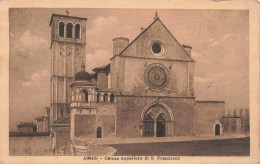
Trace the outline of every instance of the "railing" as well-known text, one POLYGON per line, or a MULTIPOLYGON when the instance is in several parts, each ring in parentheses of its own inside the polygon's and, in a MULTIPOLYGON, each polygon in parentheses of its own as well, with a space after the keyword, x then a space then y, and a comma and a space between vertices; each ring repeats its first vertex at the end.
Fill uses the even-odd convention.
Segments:
POLYGON ((72 102, 70 105, 70 107, 96 107, 96 103, 94 102, 72 102))

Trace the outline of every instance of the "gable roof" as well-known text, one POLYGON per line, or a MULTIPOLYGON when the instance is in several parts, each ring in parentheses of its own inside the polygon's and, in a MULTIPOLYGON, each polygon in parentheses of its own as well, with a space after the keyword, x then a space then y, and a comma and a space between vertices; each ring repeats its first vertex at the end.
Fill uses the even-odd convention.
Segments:
POLYGON ((69 125, 70 123, 70 114, 67 115, 53 122, 55 123, 53 124, 54 126, 59 125, 69 125))
POLYGON ((86 20, 87 20, 87 18, 81 17, 72 16, 57 14, 53 13, 50 20, 49 26, 51 26, 52 22, 54 17, 63 17, 75 19, 86 20))
POLYGON ((117 56, 121 56, 123 53, 124 52, 139 38, 157 21, 159 21, 163 26, 166 30, 177 43, 182 49, 191 61, 195 61, 191 58, 190 54, 189 56, 188 54, 183 47, 173 35, 163 23, 158 16, 154 18, 156 19, 146 28, 131 42, 117 55, 114 55, 110 60, 117 56))

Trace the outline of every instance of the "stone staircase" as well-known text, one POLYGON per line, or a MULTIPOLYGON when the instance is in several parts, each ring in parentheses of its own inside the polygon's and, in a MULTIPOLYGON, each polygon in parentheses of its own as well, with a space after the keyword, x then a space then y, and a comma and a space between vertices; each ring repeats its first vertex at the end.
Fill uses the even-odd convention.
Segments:
POLYGON ((73 149, 73 155, 76 156, 85 156, 90 154, 88 146, 74 146, 73 149))
POLYGON ((94 143, 93 142, 87 143, 73 143, 72 141, 68 141, 62 148, 61 146, 57 152, 58 157, 59 156, 111 156, 115 154, 117 150, 107 145, 94 143))

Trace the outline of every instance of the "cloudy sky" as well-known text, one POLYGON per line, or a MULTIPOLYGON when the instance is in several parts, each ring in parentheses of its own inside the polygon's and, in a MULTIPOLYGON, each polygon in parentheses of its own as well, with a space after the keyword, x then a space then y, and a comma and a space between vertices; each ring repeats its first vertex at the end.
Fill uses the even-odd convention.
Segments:
MULTIPOLYGON (((195 95, 198 100, 221 100, 226 101, 226 109, 244 108, 248 108, 249 104, 248 71, 249 40, 248 36, 249 32, 248 14, 248 10, 158 10, 159 17, 181 44, 187 44, 192 46, 192 57, 196 60, 195 81, 195 95)), ((50 30, 49 23, 52 13, 62 14, 66 14, 66 9, 10 9, 10 106, 10 130, 16 130, 16 125, 20 122, 31 121, 37 117, 43 115, 44 108, 50 104, 49 92, 50 76, 50 30)), ((140 27, 147 27, 154 19, 155 9, 148 10, 126 9, 69 9, 71 16, 87 17, 87 38, 86 55, 87 59, 86 64, 87 70, 91 71, 93 67, 109 63, 109 59, 112 55, 112 39, 121 36, 129 38, 131 42, 140 32, 140 27)))

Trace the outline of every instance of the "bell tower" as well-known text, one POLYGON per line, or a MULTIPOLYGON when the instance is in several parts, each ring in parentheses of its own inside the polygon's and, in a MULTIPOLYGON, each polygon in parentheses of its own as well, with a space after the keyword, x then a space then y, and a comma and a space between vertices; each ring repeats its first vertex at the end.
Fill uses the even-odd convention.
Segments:
POLYGON ((87 18, 85 18, 70 16, 68 10, 66 15, 52 14, 50 22, 51 32, 51 47, 50 45, 51 53, 51 65, 50 94, 50 123, 51 125, 54 121, 63 117, 70 113, 69 106, 70 101, 71 103, 71 91, 69 86, 73 81, 76 73, 80 71, 82 63, 85 65, 86 57, 85 53, 86 39, 86 24, 87 18))

